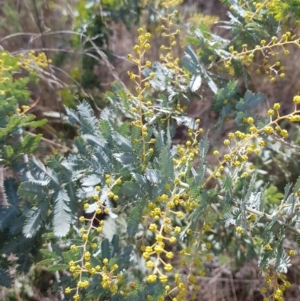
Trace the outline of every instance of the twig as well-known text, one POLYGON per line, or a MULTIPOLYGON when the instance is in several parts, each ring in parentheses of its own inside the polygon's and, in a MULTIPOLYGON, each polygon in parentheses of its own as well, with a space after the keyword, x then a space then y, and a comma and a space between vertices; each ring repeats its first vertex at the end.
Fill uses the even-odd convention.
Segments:
MULTIPOLYGON (((42 14, 43 14, 43 10, 42 9, 40 15, 37 6, 36 0, 32 0, 32 5, 33 3, 34 10, 36 17, 36 24, 40 32, 41 41, 43 49, 44 48, 46 48, 46 42, 44 34, 45 33, 47 29, 46 28, 42 14)), ((57 107, 57 111, 59 112, 61 123, 63 123, 63 119, 62 115, 61 106, 60 106, 58 101, 56 97, 55 100, 55 102, 57 107)), ((52 71, 52 70, 48 65, 48 69, 51 76, 53 76, 52 71)), ((67 137, 65 131, 63 131, 63 134, 66 141, 67 139, 67 137)), ((49 58, 46 51, 45 50, 45 54, 48 62, 49 58)), ((53 89, 52 85, 51 88, 53 89)))
MULTIPOLYGON (((45 37, 46 35, 61 34, 68 34, 77 35, 83 37, 85 40, 84 44, 88 42, 90 42, 93 47, 99 56, 99 58, 95 57, 99 62, 101 57, 104 63, 105 61, 105 65, 109 68, 112 73, 113 77, 122 85, 126 92, 128 89, 125 84, 121 81, 118 75, 114 70, 115 70, 114 66, 110 63, 107 57, 103 51, 95 44, 91 38, 86 35, 82 33, 80 33, 70 30, 60 30, 62 31, 45 32, 38 34, 32 34, 33 38, 33 40, 36 39, 41 38, 41 36, 45 37)), ((0 42, 4 41, 6 39, 20 35, 23 35, 23 33, 17 33, 19 34, 14 34, 1 39, 0 38, 0 42)), ((127 60, 125 57, 117 57, 121 59, 127 60)), ((87 55, 86 51, 84 53, 87 55)), ((62 51, 61 49, 58 51, 62 51)), ((29 35, 31 34, 26 34, 29 35)))
MULTIPOLYGON (((57 283, 61 283, 60 278, 59 272, 57 270, 54 274, 55 278, 57 282, 57 283)), ((63 288, 64 287, 60 286, 60 300, 64 300, 65 298, 63 288)), ((50 252, 53 252, 53 250, 50 242, 49 244, 48 242, 47 247, 50 252)))
POLYGON ((14 291, 15 297, 17 301, 22 301, 22 300, 18 292, 15 283, 14 285, 14 291))
POLYGON ((234 283, 233 278, 232 272, 231 271, 229 275, 230 281, 230 285, 231 287, 234 300, 235 301, 237 301, 237 297, 234 283))
MULTIPOLYGON (((41 137, 41 140, 45 142, 49 143, 60 148, 64 148, 69 151, 72 152, 72 150, 66 146, 63 145, 56 142, 50 140, 43 137, 41 137)), ((36 136, 38 135, 27 131, 24 132, 27 134, 32 136, 36 136)))
MULTIPOLYGON (((262 217, 268 220, 269 221, 273 221, 273 217, 270 215, 260 211, 254 209, 247 206, 245 208, 247 212, 255 214, 257 216, 262 217)), ((288 225, 282 221, 278 219, 276 221, 279 225, 283 226, 292 232, 298 235, 300 235, 300 230, 297 229, 289 225, 288 225)), ((218 198, 223 201, 224 199, 225 198, 219 195, 218 198)), ((238 208, 237 204, 236 207, 238 208)))
MULTIPOLYGON (((252 213, 258 216, 263 217, 270 221, 274 220, 273 219, 272 216, 262 212, 256 210, 249 207, 246 207, 246 210, 250 213, 252 213)), ((288 225, 282 221, 278 219, 276 221, 279 225, 283 226, 292 232, 298 235, 300 235, 300 230, 297 229, 289 225, 288 225)))
POLYGON ((0 206, 7 206, 9 205, 6 197, 4 186, 4 166, 1 165, 0 168, 0 206))

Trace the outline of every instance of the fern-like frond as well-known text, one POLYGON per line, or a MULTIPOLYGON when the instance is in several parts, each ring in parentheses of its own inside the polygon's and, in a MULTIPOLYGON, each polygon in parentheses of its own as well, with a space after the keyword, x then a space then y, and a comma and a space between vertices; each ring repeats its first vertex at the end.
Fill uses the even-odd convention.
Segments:
POLYGON ((142 215, 144 207, 146 202, 142 200, 140 200, 134 207, 131 211, 127 220, 127 232, 130 237, 134 237, 138 229, 142 215))
POLYGON ((44 201, 39 204, 36 208, 31 209, 27 216, 23 229, 23 233, 26 238, 29 238, 34 236, 42 226, 44 222, 45 222, 49 207, 49 201, 50 200, 46 199, 44 201))
POLYGON ((49 181, 49 183, 53 188, 59 186, 59 182, 58 177, 54 170, 52 169, 46 168, 43 163, 39 161, 33 156, 31 159, 30 164, 31 173, 33 177, 34 178, 40 180, 49 181))
POLYGON ((99 122, 97 118, 95 116, 94 112, 89 104, 85 101, 84 101, 79 105, 77 107, 78 111, 81 118, 80 119, 82 127, 86 128, 85 129, 84 131, 91 134, 100 132, 99 131, 99 122), (84 123, 84 127, 83 125, 84 123))
POLYGON ((53 221, 52 219, 54 235, 58 236, 59 237, 66 236, 69 231, 72 219, 72 214, 70 208, 70 199, 65 189, 62 189, 56 192, 55 192, 53 197, 54 201, 53 212, 53 221))
MULTIPOLYGON (((18 185, 17 181, 13 178, 6 178, 4 181, 4 187, 6 196, 9 204, 14 206, 18 206, 20 201, 20 199, 17 192, 18 190, 18 185)), ((1 218, 0 220, 1 222, 1 218)))
POLYGON ((162 175, 163 176, 167 178, 174 179, 174 166, 169 148, 165 147, 160 151, 159 161, 160 171, 162 175))
POLYGON ((31 200, 31 202, 34 200, 42 200, 49 197, 50 193, 49 188, 48 189, 47 183, 48 181, 32 181, 27 182, 24 182, 20 184, 19 191, 20 195, 28 200, 31 200))
POLYGON ((0 231, 2 231, 9 227, 14 221, 17 217, 19 213, 19 211, 17 207, 12 205, 10 206, 0 206, 0 231))

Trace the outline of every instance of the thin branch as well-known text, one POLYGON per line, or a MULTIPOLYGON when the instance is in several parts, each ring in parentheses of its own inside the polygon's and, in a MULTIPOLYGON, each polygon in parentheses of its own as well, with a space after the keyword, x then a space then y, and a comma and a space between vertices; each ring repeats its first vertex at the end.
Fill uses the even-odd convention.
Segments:
MULTIPOLYGON (((60 286, 60 300, 64 300, 65 299, 64 290, 63 292, 63 288, 64 287, 60 286)), ((56 279, 57 283, 61 283, 60 276, 58 271, 57 270, 54 274, 54 275, 56 279)), ((50 242, 49 244, 48 242, 47 247, 50 252, 53 252, 53 250, 50 242)))
MULTIPOLYGON (((249 207, 246 207, 246 210, 250 213, 252 213, 258 216, 265 218, 270 221, 274 220, 272 216, 262 212, 256 210, 249 207)), ((283 226, 292 232, 298 235, 300 235, 300 230, 296 229, 293 227, 284 223, 284 222, 278 219, 276 221, 279 225, 283 226)))
MULTIPOLYGON (((273 221, 273 217, 270 215, 260 211, 254 209, 247 206, 245 208, 247 212, 252 213, 259 217, 267 219, 269 221, 273 221)), ((289 225, 278 219, 275 221, 280 225, 285 227, 285 228, 298 235, 300 235, 300 230, 297 229, 289 225)), ((223 201, 224 199, 225 198, 219 195, 218 198, 223 201)), ((239 208, 237 205, 235 206, 238 208, 239 208)))
MULTIPOLYGON (((53 141, 45 138, 43 137, 41 137, 41 140, 48 143, 53 145, 61 149, 63 149, 63 148, 67 150, 68 151, 73 152, 72 149, 71 149, 68 147, 53 141)), ((36 136, 38 135, 27 131, 25 131, 25 133, 31 136, 37 137, 36 136)))
POLYGON ((0 168, 0 206, 7 206, 9 205, 6 197, 4 186, 4 168, 5 170, 4 166, 1 165, 0 168))

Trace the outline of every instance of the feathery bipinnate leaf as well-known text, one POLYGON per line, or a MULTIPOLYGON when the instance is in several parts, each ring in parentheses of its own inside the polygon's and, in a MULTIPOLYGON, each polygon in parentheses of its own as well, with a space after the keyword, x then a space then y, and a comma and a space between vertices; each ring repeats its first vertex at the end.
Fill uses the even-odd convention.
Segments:
POLYGON ((3 231, 13 223, 17 217, 19 213, 19 210, 17 206, 13 205, 8 205, 10 206, 0 206, 0 231, 3 231))
POLYGON ((163 177, 174 179, 174 165, 172 159, 172 157, 170 151, 168 147, 164 147, 161 151, 159 158, 160 171, 163 177))
POLYGON ((21 184, 18 191, 21 196, 27 199, 32 201, 35 200, 40 200, 46 198, 48 198, 49 194, 50 194, 49 189, 47 186, 49 182, 50 181, 37 180, 33 180, 31 181, 25 182, 21 183, 21 184))
POLYGON ((131 211, 127 220, 127 232, 130 237, 134 237, 138 229, 142 215, 144 207, 145 207, 145 202, 141 200, 134 206, 134 207, 131 211))
POLYGON ((88 133, 92 134, 99 133, 99 121, 95 116, 94 112, 90 105, 85 101, 82 102, 82 103, 77 106, 78 112, 80 117, 81 125, 81 126, 85 128, 84 133, 88 133), (84 126, 83 124, 84 122, 84 126))
POLYGON ((3 287, 10 288, 11 286, 11 279, 9 273, 9 271, 7 270, 5 270, 0 267, 0 288, 1 286, 3 287))
POLYGON ((56 173, 53 169, 49 168, 46 168, 44 164, 38 160, 33 156, 31 159, 30 163, 30 167, 31 173, 33 176, 33 178, 40 180, 49 181, 50 186, 53 188, 58 188, 59 186, 59 182, 58 177, 56 173))
POLYGON ((6 178, 4 181, 4 187, 6 196, 9 204, 14 206, 18 206, 20 199, 17 192, 18 190, 18 185, 17 181, 13 178, 6 178))
POLYGON ((56 192, 55 191, 53 198, 54 198, 53 219, 53 227, 54 235, 58 236, 59 237, 66 236, 69 231, 72 218, 72 214, 70 208, 70 200, 68 195, 65 189, 62 189, 56 192))
POLYGON ((47 198, 46 200, 42 202, 35 208, 30 211, 26 218, 23 229, 23 233, 26 238, 28 238, 33 237, 42 226, 46 219, 46 218, 48 211, 49 205, 49 201, 47 198))
POLYGON ((296 193, 299 191, 300 191, 300 176, 299 176, 293 188, 293 192, 296 193))
POLYGON ((183 59, 181 61, 182 64, 192 75, 189 86, 190 90, 193 92, 197 91, 200 87, 202 83, 202 80, 200 63, 197 56, 193 50, 188 44, 185 49, 185 55, 183 59))

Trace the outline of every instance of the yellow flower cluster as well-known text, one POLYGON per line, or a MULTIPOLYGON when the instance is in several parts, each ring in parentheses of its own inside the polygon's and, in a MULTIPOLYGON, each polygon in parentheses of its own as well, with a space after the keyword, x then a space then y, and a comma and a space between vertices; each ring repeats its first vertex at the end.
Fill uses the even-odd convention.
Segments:
POLYGON ((264 295, 264 299, 262 300, 266 301, 273 300, 284 301, 284 299, 283 294, 285 290, 291 286, 290 282, 286 280, 286 276, 285 275, 281 273, 271 272, 268 268, 265 272, 264 280, 266 284, 265 286, 261 287, 260 292, 264 295), (269 293, 269 291, 273 292, 269 293))
POLYGON ((122 282, 122 277, 119 275, 115 275, 115 271, 119 268, 117 264, 112 265, 114 266, 109 267, 109 260, 105 258, 102 266, 98 265, 93 267, 90 261, 91 260, 91 256, 90 252, 86 251, 82 259, 78 260, 77 262, 71 261, 69 263, 69 270, 72 274, 74 278, 79 278, 76 288, 71 289, 70 287, 67 287, 65 291, 67 293, 71 293, 72 290, 76 290, 76 294, 73 297, 74 300, 80 300, 79 289, 84 289, 88 287, 90 283, 87 277, 91 276, 95 274, 101 275, 102 278, 101 285, 104 289, 109 289, 112 294, 116 293, 118 289, 118 283, 122 282), (85 279, 83 278, 85 274, 85 279))
MULTIPOLYGON (((178 145, 177 148, 177 157, 173 158, 173 162, 177 168, 178 167, 183 166, 192 162, 197 155, 199 155, 198 144, 198 138, 203 132, 203 130, 204 129, 200 128, 194 131, 192 129, 188 129, 188 136, 191 140, 186 141, 185 145, 178 145)), ((199 120, 195 122, 199 125, 200 121, 201 120, 199 120)))
MULTIPOLYGON (((227 59, 223 59, 224 68, 228 70, 230 74, 234 72, 232 65, 232 61, 238 59, 246 66, 247 66, 249 71, 256 69, 256 73, 259 74, 263 72, 267 75, 271 82, 275 82, 277 78, 285 78, 285 73, 283 72, 285 68, 281 65, 280 61, 270 62, 270 59, 278 56, 281 50, 285 55, 289 55, 289 51, 285 46, 292 45, 300 46, 300 39, 295 37, 291 35, 291 32, 287 32, 282 35, 279 40, 276 36, 272 37, 268 43, 264 40, 260 40, 260 45, 256 45, 255 49, 248 49, 248 44, 243 44, 241 51, 235 50, 233 46, 228 47, 230 52, 231 52, 231 56, 227 59), (263 56, 262 64, 259 64, 254 61, 256 54, 259 54, 263 56)), ((213 60, 214 56, 209 59, 213 60)))
MULTIPOLYGON (((276 135, 284 139, 288 137, 288 131, 281 128, 279 122, 285 119, 294 122, 300 121, 300 110, 297 109, 297 106, 300 102, 300 96, 295 96, 293 100, 295 104, 295 108, 293 112, 284 116, 280 116, 280 111, 281 106, 278 102, 273 105, 273 109, 269 109, 267 113, 270 117, 270 123, 259 129, 255 125, 255 121, 253 117, 244 118, 244 123, 248 125, 249 133, 245 133, 238 131, 228 134, 228 138, 223 141, 224 145, 228 147, 229 152, 223 156, 223 160, 219 160, 219 165, 214 172, 207 180, 208 183, 212 177, 220 178, 224 169, 224 165, 229 164, 236 167, 243 167, 249 158, 249 154, 260 154, 260 149, 266 146, 266 141, 265 143, 266 135, 276 135), (272 117, 276 114, 275 118, 272 117)), ((242 173, 241 177, 248 177, 251 169, 242 173)), ((212 155, 219 157, 219 150, 214 150, 212 155)), ((249 165, 250 168, 253 165, 249 165)))
MULTIPOLYGON (((179 194, 182 183, 179 177, 171 184, 165 184, 165 189, 169 192, 159 195, 155 201, 148 202, 148 208, 151 210, 147 212, 147 216, 143 218, 143 222, 148 221, 148 230, 152 232, 155 236, 155 242, 150 246, 142 245, 141 249, 143 258, 146 260, 146 267, 151 271, 146 280, 149 284, 159 280, 162 284, 169 282, 165 287, 166 295, 172 296, 173 300, 180 300, 189 294, 192 299, 196 296, 195 292, 199 291, 200 287, 197 284, 197 278, 194 273, 203 262, 197 257, 202 256, 208 261, 213 261, 213 255, 207 252, 212 249, 212 244, 201 240, 198 232, 193 233, 192 229, 186 229, 177 225, 174 216, 178 219, 183 218, 187 212, 194 210, 199 204, 192 199, 187 193, 179 194), (199 248, 203 243, 203 251, 196 252, 187 246, 179 252, 180 260, 180 266, 184 266, 189 268, 190 272, 186 279, 181 279, 180 275, 176 273, 174 282, 172 285, 171 278, 167 275, 175 269, 171 261, 176 256, 170 247, 177 242, 177 236, 183 233, 197 237, 198 241, 191 237, 191 242, 199 248), (174 208, 180 208, 175 211, 174 208)), ((180 156, 183 156, 187 150, 192 151, 193 140, 191 143, 185 146, 178 146, 177 149, 180 156)), ((208 224, 204 224, 202 228, 204 232, 208 232, 212 229, 208 224)), ((204 272, 202 269, 199 273, 200 276, 204 276, 204 272)))
MULTIPOLYGON (((9 55, 8 53, 3 51, 0 56, 0 84, 7 82, 11 79, 7 76, 5 74, 6 71, 10 71, 13 70, 13 66, 6 66, 6 59, 9 55)), ((0 95, 4 95, 5 94, 5 90, 1 90, 0 88, 0 95)))
MULTIPOLYGON (((8 82, 13 80, 11 71, 22 68, 26 70, 33 71, 37 66, 42 68, 46 68, 51 61, 52 60, 47 60, 46 54, 42 52, 37 55, 35 55, 34 51, 31 51, 26 55, 23 54, 15 57, 11 56, 8 52, 4 51, 0 51, 0 85, 8 82)), ((21 107, 23 108, 17 110, 17 112, 22 112, 20 111, 26 112, 29 108, 25 107, 21 107)), ((5 89, 0 89, 0 95, 4 95, 6 93, 5 89)))
POLYGON ((240 234, 243 234, 244 232, 243 228, 241 226, 237 226, 239 227, 236 227, 236 232, 240 234))
MULTIPOLYGON (((116 179, 109 174, 105 174, 105 184, 109 187, 108 191, 103 192, 99 185, 95 186, 94 191, 95 194, 89 199, 96 202, 97 207, 91 218, 87 218, 84 216, 79 216, 79 221, 86 224, 78 230, 82 237, 83 245, 71 245, 69 250, 74 251, 81 248, 82 257, 76 261, 69 261, 69 270, 74 278, 78 278, 77 284, 76 288, 71 288, 69 287, 65 289, 65 293, 70 293, 75 290, 76 292, 73 296, 73 300, 77 301, 80 300, 80 289, 84 289, 88 287, 90 283, 89 280, 92 275, 101 275, 102 279, 100 285, 105 289, 109 290, 112 295, 116 293, 124 278, 118 272, 119 268, 117 264, 111 264, 107 258, 103 258, 102 265, 93 265, 91 261, 92 257, 93 251, 98 248, 101 242, 96 240, 96 243, 92 232, 101 233, 105 221, 97 219, 97 215, 104 213, 109 213, 109 209, 100 201, 108 197, 118 202, 119 197, 117 194, 113 193, 114 187, 122 184, 122 179, 118 178, 116 179), (98 195, 102 193, 105 195, 98 195)), ((84 211, 85 210, 89 209, 91 205, 86 202, 83 206, 84 211)))
MULTIPOLYGON (((144 32, 144 28, 138 28, 138 39, 139 43, 134 46, 133 49, 136 52, 133 54, 128 54, 127 58, 134 63, 137 67, 137 72, 135 73, 132 71, 128 71, 128 75, 131 80, 135 82, 137 96, 133 96, 132 94, 128 93, 128 99, 133 100, 131 111, 133 117, 137 119, 130 124, 133 126, 137 126, 142 130, 141 135, 141 139, 136 139, 134 143, 142 142, 142 151, 141 158, 144 163, 148 155, 150 155, 154 152, 153 148, 147 149, 147 145, 152 144, 145 141, 148 134, 147 127, 144 123, 144 117, 151 117, 154 113, 152 106, 153 105, 151 101, 147 100, 145 96, 147 92, 151 87, 150 81, 156 77, 155 73, 148 70, 148 69, 152 67, 152 63, 149 61, 144 62, 146 53, 151 47, 150 42, 151 34, 148 32, 144 32), (147 69, 148 75, 144 78, 143 71, 147 69)), ((146 167, 143 165, 143 169, 146 167)))
POLYGON ((180 29, 173 29, 174 25, 174 21, 178 14, 178 10, 172 11, 167 10, 167 17, 160 16, 159 19, 162 22, 158 29, 161 33, 161 37, 165 38, 165 43, 160 46, 160 49, 166 53, 160 55, 160 59, 165 66, 169 69, 173 71, 174 75, 172 82, 176 83, 186 81, 188 80, 188 75, 187 71, 182 68, 179 63, 180 61, 178 57, 176 57, 174 50, 177 45, 177 38, 180 33, 180 29))
POLYGON ((48 61, 46 54, 43 52, 38 53, 36 56, 35 51, 31 51, 26 55, 22 54, 21 56, 20 54, 20 62, 17 64, 21 67, 26 70, 32 70, 36 68, 36 67, 47 68, 49 63, 53 62, 49 59, 48 61))

